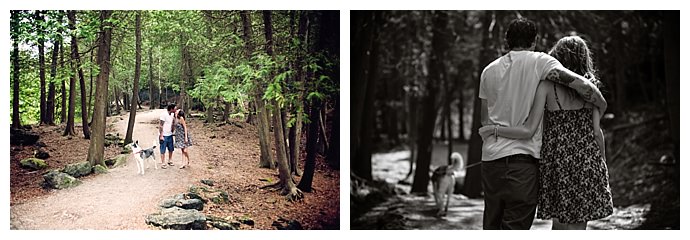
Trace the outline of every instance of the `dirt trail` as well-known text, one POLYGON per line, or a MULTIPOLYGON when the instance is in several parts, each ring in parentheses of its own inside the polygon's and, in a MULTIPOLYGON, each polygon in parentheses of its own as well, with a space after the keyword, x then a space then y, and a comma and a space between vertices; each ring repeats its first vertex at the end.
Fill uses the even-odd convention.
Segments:
MULTIPOLYGON (((399 184, 399 180, 405 177, 409 169, 409 151, 398 151, 398 152, 374 154, 372 161, 372 174, 375 179, 383 180, 393 185, 402 194, 396 195, 374 207, 362 216, 354 220, 353 229, 414 229, 437 230, 459 229, 468 230, 482 229, 484 203, 482 199, 469 199, 462 195, 453 195, 449 207, 447 216, 440 218, 435 216, 437 210, 433 198, 430 194, 424 195, 404 194, 410 192, 412 186, 399 184)), ((588 222, 587 229, 634 229, 644 222, 644 215, 650 208, 650 204, 637 204, 625 207, 616 206, 612 215, 606 218, 588 222)), ((535 219, 530 230, 550 230, 552 224, 550 220, 535 219)), ((440 159, 443 157, 435 151, 432 159, 440 159)), ((433 162, 437 164, 443 164, 439 161, 433 162)), ((430 183, 428 191, 432 191, 430 183)))
MULTIPOLYGON (((126 166, 109 170, 107 174, 82 178, 83 184, 72 189, 56 190, 52 193, 25 203, 11 206, 10 215, 10 229, 153 229, 145 223, 145 216, 156 211, 158 203, 164 197, 181 192, 192 183, 189 169, 178 169, 181 163, 181 155, 178 149, 173 156, 174 167, 163 169, 154 170, 152 166, 146 170, 145 176, 137 175, 136 164, 132 156, 128 158, 126 166)), ((157 126, 157 121, 164 109, 137 112, 136 121, 133 135, 133 139, 138 141, 145 148, 150 147, 152 143, 157 142, 158 133, 157 126)), ((125 135, 127 127, 128 115, 123 115, 122 121, 118 116, 114 124, 121 137, 125 135)), ((160 154, 156 149, 156 161, 160 162, 160 154)), ((191 151, 191 158, 196 158, 195 151, 191 151)), ((110 118, 107 123, 111 123, 110 118)))

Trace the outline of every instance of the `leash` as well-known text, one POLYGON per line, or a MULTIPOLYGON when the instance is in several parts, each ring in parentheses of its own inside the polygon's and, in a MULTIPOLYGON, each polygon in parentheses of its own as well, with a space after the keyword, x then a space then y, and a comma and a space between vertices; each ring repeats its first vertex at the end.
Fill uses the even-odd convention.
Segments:
POLYGON ((481 159, 480 161, 469 165, 463 168, 464 169, 468 169, 476 166, 481 164, 482 163, 481 159))

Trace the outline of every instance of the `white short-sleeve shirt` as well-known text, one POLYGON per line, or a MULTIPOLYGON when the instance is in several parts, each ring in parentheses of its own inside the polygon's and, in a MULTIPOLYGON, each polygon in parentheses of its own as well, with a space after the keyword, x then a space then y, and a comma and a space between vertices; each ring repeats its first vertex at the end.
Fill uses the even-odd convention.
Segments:
POLYGON ((160 117, 160 120, 164 122, 163 127, 163 136, 171 136, 172 134, 172 129, 173 121, 174 119, 172 115, 173 113, 168 114, 168 112, 166 111, 162 113, 160 117))
MULTIPOLYGON (((480 83, 479 98, 487 100, 489 122, 493 124, 512 127, 523 125, 527 120, 534 98, 539 81, 544 79, 551 70, 561 65, 556 59, 545 53, 529 51, 511 51, 488 65, 482 72, 480 83)), ((482 147, 482 161, 489 161, 516 154, 528 154, 540 159, 542 128, 541 123, 533 136, 527 139, 490 138, 485 140, 482 147)))

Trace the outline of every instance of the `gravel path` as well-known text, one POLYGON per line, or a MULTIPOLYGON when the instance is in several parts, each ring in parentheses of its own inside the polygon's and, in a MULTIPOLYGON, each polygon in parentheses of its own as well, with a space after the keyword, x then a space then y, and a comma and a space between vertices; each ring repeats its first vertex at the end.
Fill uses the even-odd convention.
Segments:
MULTIPOLYGON (((50 194, 30 201, 26 203, 11 206, 10 213, 10 229, 154 229, 145 224, 145 216, 156 211, 158 203, 162 198, 181 192, 192 183, 188 169, 178 169, 181 163, 181 154, 176 150, 173 159, 176 167, 155 170, 151 166, 143 176, 136 174, 136 164, 131 154, 126 166, 110 170, 107 174, 82 178, 83 184, 71 189, 55 190, 50 194)), ((138 140, 141 145, 146 148, 150 147, 153 142, 157 142, 158 131, 156 122, 164 109, 137 112, 134 134, 134 140, 138 140)), ((128 117, 114 123, 121 136, 125 136, 128 117)), ((160 155, 156 149, 156 161, 160 162, 160 155)), ((193 150, 190 157, 195 158, 195 154, 193 150)))

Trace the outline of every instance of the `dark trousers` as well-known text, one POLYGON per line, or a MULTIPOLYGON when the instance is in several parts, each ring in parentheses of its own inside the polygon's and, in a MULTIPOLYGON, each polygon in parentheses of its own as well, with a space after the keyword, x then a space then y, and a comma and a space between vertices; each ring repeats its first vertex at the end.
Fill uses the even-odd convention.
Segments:
POLYGON ((485 206, 483 218, 483 229, 487 230, 502 229, 518 229, 529 230, 535 217, 537 203, 538 185, 538 160, 530 155, 521 154, 517 154, 491 161, 482 162, 481 166, 482 188, 483 186, 485 206))

